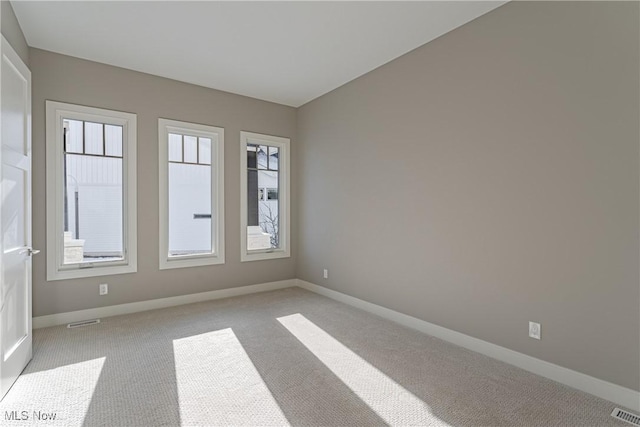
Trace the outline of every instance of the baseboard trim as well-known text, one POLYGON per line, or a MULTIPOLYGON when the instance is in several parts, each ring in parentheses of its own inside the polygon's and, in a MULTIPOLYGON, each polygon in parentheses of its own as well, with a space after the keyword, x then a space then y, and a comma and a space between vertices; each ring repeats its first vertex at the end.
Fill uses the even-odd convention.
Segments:
POLYGON ((116 305, 35 317, 32 324, 34 329, 67 324, 73 322, 96 318, 102 318, 175 306, 198 302, 225 298, 285 288, 297 286, 296 278, 287 280, 244 286, 198 293, 116 305))
POLYGON ((330 289, 298 279, 296 284, 302 288, 347 304, 438 338, 515 366, 530 372, 615 403, 636 411, 640 411, 640 392, 636 391, 563 367, 506 348, 425 321, 330 289))

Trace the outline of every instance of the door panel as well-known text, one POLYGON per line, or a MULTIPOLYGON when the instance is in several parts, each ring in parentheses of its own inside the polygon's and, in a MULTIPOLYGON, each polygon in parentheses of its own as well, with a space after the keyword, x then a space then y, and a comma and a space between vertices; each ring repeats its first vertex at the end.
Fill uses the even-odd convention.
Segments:
POLYGON ((3 361, 9 360, 22 342, 29 338, 28 321, 24 315, 24 310, 28 302, 28 297, 25 286, 22 286, 23 279, 25 274, 24 261, 25 255, 19 253, 19 251, 15 251, 9 254, 5 253, 3 261, 6 268, 3 277, 5 284, 3 291, 5 300, 5 305, 2 311, 2 345, 3 361))
POLYGON ((25 171, 12 165, 3 162, 2 173, 2 207, 0 219, 2 217, 2 246, 5 253, 9 252, 15 249, 24 247, 28 245, 25 229, 25 208, 24 204, 26 184, 25 171))
POLYGON ((25 316, 28 312, 27 288, 25 284, 26 276, 26 265, 28 258, 26 247, 28 246, 25 223, 25 217, 27 213, 25 209, 26 171, 3 162, 2 171, 2 207, 0 215, 2 219, 2 226, 3 246, 1 286, 4 303, 1 312, 0 323, 1 327, 0 334, 2 338, 2 353, 5 360, 9 358, 21 341, 25 339, 28 334, 28 320, 25 316))
POLYGON ((2 104, 2 141, 3 147, 11 149, 23 155, 26 155, 25 126, 24 106, 27 89, 25 79, 10 61, 3 60, 1 76, 2 82, 1 100, 2 104))
POLYGON ((0 179, 0 196, 2 203, 0 213, 0 398, 5 395, 31 358, 32 352, 31 261, 31 152, 30 129, 31 124, 30 85, 30 72, 3 37, 0 52, 1 59, 0 66, 0 179))

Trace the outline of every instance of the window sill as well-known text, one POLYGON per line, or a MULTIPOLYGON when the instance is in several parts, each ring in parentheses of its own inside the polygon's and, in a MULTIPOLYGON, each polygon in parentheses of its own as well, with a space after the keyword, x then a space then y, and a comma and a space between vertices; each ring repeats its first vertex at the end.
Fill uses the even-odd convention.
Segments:
POLYGON ((264 260, 286 258, 290 258, 290 251, 286 250, 274 250, 272 251, 265 251, 245 252, 241 254, 241 262, 255 261, 264 260))
POLYGON ((225 263, 224 255, 216 255, 215 256, 209 255, 194 255, 192 256, 178 256, 166 259, 161 259, 160 262, 159 269, 162 270, 203 266, 216 265, 220 265, 225 263))
POLYGON ((47 281, 55 281, 80 278, 97 277, 111 275, 137 273, 137 264, 120 264, 122 265, 98 266, 69 269, 61 269, 47 272, 47 281))

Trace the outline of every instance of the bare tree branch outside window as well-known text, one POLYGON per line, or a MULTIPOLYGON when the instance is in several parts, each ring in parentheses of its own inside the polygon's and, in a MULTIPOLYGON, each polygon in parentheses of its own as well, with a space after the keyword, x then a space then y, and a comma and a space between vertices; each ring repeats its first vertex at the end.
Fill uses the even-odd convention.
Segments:
POLYGON ((274 212, 270 205, 266 203, 260 203, 260 226, 264 232, 270 234, 271 244, 272 248, 279 248, 279 233, 278 214, 274 212))

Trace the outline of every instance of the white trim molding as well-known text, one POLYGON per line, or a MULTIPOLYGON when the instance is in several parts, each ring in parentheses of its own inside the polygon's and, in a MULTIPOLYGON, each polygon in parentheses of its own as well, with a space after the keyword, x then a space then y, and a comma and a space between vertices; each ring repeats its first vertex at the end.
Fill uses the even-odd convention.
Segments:
POLYGON ((640 392, 627 388, 518 352, 425 321, 360 299, 299 279, 296 284, 302 288, 363 310, 432 336, 509 364, 576 389, 615 403, 636 411, 640 411, 640 392))
POLYGON ((165 269, 212 265, 225 264, 224 213, 224 128, 159 118, 158 123, 159 147, 159 235, 160 239, 159 252, 159 266, 161 270, 165 269), (211 139, 211 157, 210 166, 198 162, 196 167, 209 166, 211 171, 211 203, 210 207, 211 219, 211 252, 194 255, 186 255, 170 256, 169 251, 169 208, 169 137, 170 133, 186 136, 211 139))
POLYGON ((296 279, 289 279, 280 281, 216 290, 199 293, 156 299, 82 310, 42 316, 33 318, 33 328, 37 329, 68 324, 68 323, 98 318, 102 318, 182 305, 226 298, 292 287, 297 285, 296 279))

